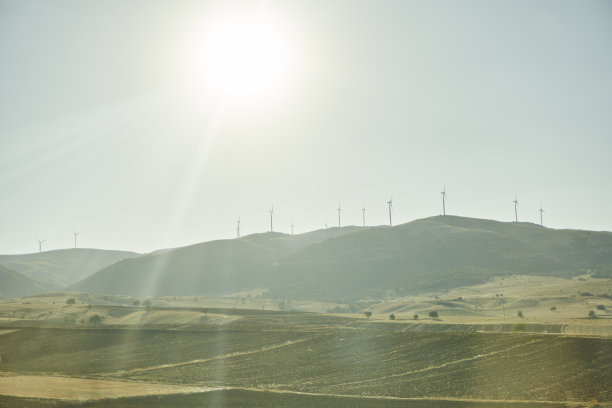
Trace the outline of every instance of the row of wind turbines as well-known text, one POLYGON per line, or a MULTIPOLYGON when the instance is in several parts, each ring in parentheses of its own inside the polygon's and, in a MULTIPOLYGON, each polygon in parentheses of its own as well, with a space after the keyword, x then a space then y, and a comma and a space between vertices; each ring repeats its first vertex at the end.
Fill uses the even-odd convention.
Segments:
MULTIPOLYGON (((38 242, 39 253, 42 252, 42 244, 48 241, 47 240, 47 239, 42 240, 37 237, 36 238, 36 239, 38 242)), ((77 246, 77 237, 82 233, 74 231, 73 230, 74 242, 74 247, 76 250, 77 246)))
MULTIPOLYGON (((442 193, 441 191, 442 207, 442 215, 446 217, 446 206, 447 194, 444 186, 442 193)), ((392 226, 393 198, 391 197, 387 202, 389 218, 389 226, 392 226)), ((274 206, 272 205, 269 211, 270 223, 270 232, 274 232, 273 226, 274 210, 274 206)), ((518 208, 519 204, 517 196, 515 196, 514 204, 515 222, 518 222, 518 208)), ((340 203, 336 210, 338 214, 338 228, 341 228, 341 215, 342 209, 340 203)), ((236 222, 237 224, 236 236, 240 239, 240 226, 241 220, 240 216, 236 222)), ((362 213, 362 221, 364 228, 366 225, 365 215, 366 209, 365 207, 361 209, 362 213)), ((543 215, 544 211, 541 205, 539 210, 540 216, 540 225, 543 225, 543 215)), ((294 225, 292 219, 291 228, 291 235, 294 235, 294 225)), ((327 229, 327 219, 324 227, 327 229)))

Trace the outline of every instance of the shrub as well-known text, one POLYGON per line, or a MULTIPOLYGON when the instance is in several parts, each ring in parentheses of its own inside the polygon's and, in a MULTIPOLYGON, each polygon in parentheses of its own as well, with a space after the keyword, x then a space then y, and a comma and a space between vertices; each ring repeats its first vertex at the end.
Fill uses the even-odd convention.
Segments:
POLYGON ((96 314, 94 315, 89 317, 89 324, 95 324, 93 325, 101 324, 103 319, 102 317, 96 314))
POLYGON ((71 304, 75 304, 76 303, 76 299, 74 298, 70 298, 66 300, 66 304, 71 305, 71 304))
POLYGON ((390 314, 389 317, 390 320, 395 320, 395 315, 394 314, 390 314))
POLYGON ((363 313, 365 314, 364 315, 369 319, 371 317, 372 313, 371 311, 367 311, 363 313))
POLYGON ((418 314, 414 314, 413 317, 414 320, 418 320, 419 319, 419 315, 418 314))
POLYGON ((524 318, 523 312, 520 310, 517 312, 517 316, 521 318, 524 318))
POLYGON ((589 310, 588 317, 591 318, 596 318, 596 314, 595 311, 591 310, 590 312, 589 310))
POLYGON ((606 309, 605 305, 599 304, 601 305, 598 305, 596 306, 597 310, 606 310, 606 309))
POLYGON ((438 318, 439 316, 438 312, 436 311, 433 311, 429 312, 429 317, 434 318, 438 318))
POLYGON ((145 308, 146 311, 150 311, 151 309, 151 301, 147 299, 148 300, 143 301, 142 303, 145 308))
POLYGON ((516 332, 520 331, 524 331, 526 329, 526 325, 523 323, 517 323, 512 326, 512 330, 516 332))
POLYGON ((550 310, 552 311, 556 311, 557 310, 556 306, 551 306, 550 310))
POLYGON ((141 303, 139 299, 137 299, 133 301, 133 305, 135 306, 139 306, 141 303))

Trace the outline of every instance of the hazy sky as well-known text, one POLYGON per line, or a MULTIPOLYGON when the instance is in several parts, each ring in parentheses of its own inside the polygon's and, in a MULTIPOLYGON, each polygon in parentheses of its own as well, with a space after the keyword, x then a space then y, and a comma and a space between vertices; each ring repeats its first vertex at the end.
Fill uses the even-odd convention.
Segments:
POLYGON ((268 209, 274 204, 276 230, 288 232, 293 219, 296 233, 336 225, 338 203, 342 208, 342 224, 361 224, 361 208, 365 206, 368 225, 388 223, 386 202, 393 195, 395 224, 441 213, 441 189, 446 185, 448 214, 512 221, 515 193, 520 203, 519 221, 539 222, 539 205, 545 207, 544 222, 548 227, 612 230, 612 112, 612 1, 332 1, 118 1, 0 0, 0 253, 24 253, 37 251, 36 236, 47 240, 45 250, 72 247, 74 229, 81 232, 78 246, 146 251, 235 236, 238 216, 243 235, 269 229, 268 209), (221 24, 231 32, 234 22, 256 15, 267 15, 279 55, 246 56, 234 74, 245 87, 262 78, 249 74, 270 58, 283 66, 282 80, 266 78, 265 91, 254 101, 243 95, 229 97, 210 85, 210 59, 205 51, 210 27, 221 24))

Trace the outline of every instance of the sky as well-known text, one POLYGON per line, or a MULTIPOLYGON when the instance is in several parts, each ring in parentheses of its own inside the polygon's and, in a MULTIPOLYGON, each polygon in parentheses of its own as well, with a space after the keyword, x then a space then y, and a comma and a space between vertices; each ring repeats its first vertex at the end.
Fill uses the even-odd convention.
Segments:
POLYGON ((241 235, 269 231, 269 209, 274 206, 274 231, 299 233, 337 225, 340 205, 342 225, 361 225, 364 206, 367 225, 388 224, 387 202, 392 197, 394 225, 442 213, 441 190, 447 189, 447 214, 512 222, 516 196, 519 221, 539 223, 541 206, 546 227, 612 231, 612 167, 612 3, 608 1, 441 1, 286 0, 280 1, 0 0, 0 254, 37 252, 40 238, 46 251, 74 246, 73 231, 79 232, 78 247, 146 251, 236 237, 236 220, 241 219, 241 235))

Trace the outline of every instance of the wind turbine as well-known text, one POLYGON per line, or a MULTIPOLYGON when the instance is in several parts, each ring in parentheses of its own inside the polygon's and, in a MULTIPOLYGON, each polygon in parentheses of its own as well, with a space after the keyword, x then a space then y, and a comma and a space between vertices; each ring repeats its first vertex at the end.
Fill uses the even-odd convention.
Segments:
POLYGON ((291 235, 294 235, 294 225, 293 220, 292 218, 291 229, 291 235))
POLYGON ((389 218, 390 226, 392 226, 392 206, 393 208, 392 201, 392 196, 391 199, 387 202, 389 210, 389 218))
POLYGON ((77 236, 80 235, 80 232, 77 232, 73 230, 74 240, 74 247, 76 250, 77 246, 77 236))
POLYGON ((366 207, 362 208, 362 216, 363 224, 364 228, 366 226, 365 219, 365 212, 366 208, 364 208, 366 207))
POLYGON ((39 253, 42 252, 42 244, 48 240, 44 239, 46 240, 40 240, 37 236, 36 238, 39 244, 39 253))
POLYGON ((445 185, 442 193, 441 191, 442 199, 443 209, 443 213, 444 217, 446 215, 445 208, 445 202, 446 198, 445 185))
POLYGON ((239 219, 235 222, 237 222, 237 238, 240 238, 240 221, 241 223, 240 216, 239 219))
POLYGON ((515 222, 518 222, 517 207, 519 204, 517 197, 515 195, 515 200, 513 201, 515 205, 514 208, 515 206, 515 222))
POLYGON ((269 209, 270 217, 270 232, 273 232, 273 213, 274 215, 273 204, 270 210, 269 209))
POLYGON ((340 203, 338 209, 337 207, 338 217, 338 226, 340 229, 341 225, 341 210, 340 203))
POLYGON ((539 208, 540 216, 541 226, 543 226, 543 214, 545 211, 543 209, 542 204, 540 210, 539 208))

